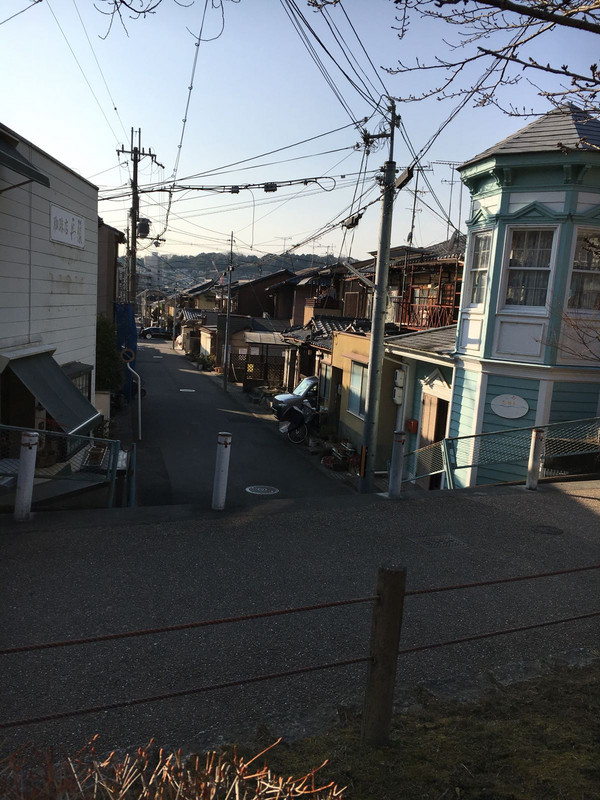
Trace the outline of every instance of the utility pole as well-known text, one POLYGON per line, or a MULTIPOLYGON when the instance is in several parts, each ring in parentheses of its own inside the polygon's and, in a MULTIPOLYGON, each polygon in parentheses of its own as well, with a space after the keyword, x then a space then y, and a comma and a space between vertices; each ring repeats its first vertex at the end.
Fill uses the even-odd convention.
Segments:
POLYGON ((396 181, 396 164, 393 159, 394 133, 397 123, 395 104, 391 99, 390 110, 389 157, 383 168, 382 193, 382 205, 372 313, 368 378, 368 384, 363 431, 363 446, 366 456, 359 484, 359 492, 364 493, 372 491, 376 451, 384 345, 385 322, 387 309, 387 294, 393 206, 395 190, 403 187, 412 178, 413 170, 410 166, 396 181))
POLYGON ((134 129, 131 129, 130 151, 125 150, 124 146, 117 150, 117 154, 126 154, 130 156, 133 164, 131 185, 132 189, 132 205, 130 211, 130 226, 128 271, 127 286, 127 301, 135 304, 136 290, 137 243, 137 234, 139 211, 138 166, 140 159, 148 157, 159 166, 164 167, 156 161, 156 156, 149 147, 148 151, 141 147, 141 129, 137 130, 137 147, 134 143, 134 129))
POLYGON ((231 289, 233 265, 233 233, 232 231, 230 242, 230 260, 228 268, 227 301, 225 338, 224 351, 224 391, 228 392, 228 376, 230 365, 230 326, 231 304, 231 289))

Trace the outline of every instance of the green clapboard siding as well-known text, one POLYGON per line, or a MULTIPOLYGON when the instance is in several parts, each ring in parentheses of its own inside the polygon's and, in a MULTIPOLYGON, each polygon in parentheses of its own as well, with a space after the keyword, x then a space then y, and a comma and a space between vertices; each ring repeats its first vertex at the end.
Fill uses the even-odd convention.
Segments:
POLYGON ((598 408, 600 396, 600 383, 576 383, 558 382, 554 384, 552 398, 549 422, 561 422, 598 416, 598 408))
POLYGON ((450 437, 470 435, 473 430, 473 421, 475 405, 480 375, 476 373, 457 369, 455 374, 450 427, 450 437))
MULTIPOLYGON (((482 427, 482 432, 486 433, 514 428, 534 427, 535 423, 539 388, 539 381, 511 376, 489 375, 486 396, 482 427), (518 419, 508 419, 497 416, 492 410, 491 405, 493 398, 502 394, 513 394, 524 398, 530 407, 526 415, 518 419)), ((495 465, 486 465, 479 468, 477 474, 477 485, 524 480, 527 472, 527 463, 520 463, 506 463, 495 465)))

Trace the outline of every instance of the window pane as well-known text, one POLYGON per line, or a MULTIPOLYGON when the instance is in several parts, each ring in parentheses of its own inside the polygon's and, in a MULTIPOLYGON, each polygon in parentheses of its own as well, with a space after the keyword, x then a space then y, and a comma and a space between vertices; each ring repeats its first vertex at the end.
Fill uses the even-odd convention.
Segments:
POLYGON ((590 270, 600 270, 600 232, 592 230, 579 230, 577 240, 573 266, 575 269, 590 270))
POLYGON ((531 268, 550 267, 550 262, 553 238, 553 231, 531 229, 533 230, 516 230, 512 232, 510 259, 509 267, 531 268))
POLYGON ((487 272, 482 270, 473 272, 472 281, 471 299, 470 301, 472 305, 483 303, 487 278, 487 272))
POLYGON ((474 235, 473 250, 472 269, 487 269, 489 265, 489 261, 491 240, 491 233, 478 234, 474 235))
POLYGON ((568 301, 568 307, 572 309, 600 310, 600 272, 586 272, 574 271, 571 280, 570 293, 568 301))
POLYGON ((506 305, 539 306, 544 306, 546 301, 547 290, 549 278, 549 270, 515 269, 509 269, 508 282, 506 301, 506 305))

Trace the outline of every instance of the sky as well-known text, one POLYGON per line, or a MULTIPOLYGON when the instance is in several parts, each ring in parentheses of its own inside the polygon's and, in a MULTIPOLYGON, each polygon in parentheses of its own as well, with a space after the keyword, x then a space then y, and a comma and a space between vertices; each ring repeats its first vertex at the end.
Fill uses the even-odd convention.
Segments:
MULTIPOLYGON (((139 215, 151 219, 151 236, 163 239, 157 251, 161 256, 229 250, 232 233, 235 251, 246 254, 280 253, 298 243, 297 252, 363 259, 377 247, 380 219, 379 189, 375 179, 387 157, 387 139, 365 161, 359 128, 375 133, 384 130, 385 100, 376 109, 320 50, 342 103, 311 58, 286 13, 284 0, 164 0, 153 15, 111 23, 104 0, 2 0, 0 14, 0 67, 3 81, 1 122, 100 187, 99 213, 108 224, 125 231, 128 223, 131 169, 128 155, 116 151, 130 148, 132 127, 157 158, 143 157, 138 168, 142 190, 158 183, 186 188, 173 192, 165 231, 169 192, 142 192, 139 215), (328 227, 369 203, 357 228, 328 227), (264 183, 293 183, 266 194, 264 183), (214 188, 251 185, 235 193, 214 188)), ((384 68, 405 61, 430 59, 444 52, 443 40, 457 35, 432 21, 414 21, 406 38, 399 40, 392 0, 343 0, 343 8, 332 6, 327 13, 344 38, 344 49, 367 76, 370 95, 402 97, 418 93, 432 84, 432 73, 390 75, 384 68)), ((422 160, 423 175, 419 178, 413 244, 421 247, 446 239, 450 228, 442 212, 464 231, 469 192, 464 188, 459 218, 460 185, 453 167, 438 161, 464 162, 533 120, 509 117, 493 106, 474 108, 472 101, 451 121, 422 160)), ((400 170, 412 161, 409 144, 418 152, 459 102, 434 100, 396 105, 404 127, 396 132, 394 156, 400 170)), ((532 52, 544 62, 548 52, 559 52, 570 65, 584 70, 598 57, 592 34, 562 30, 532 52)), ((391 246, 404 245, 410 232, 415 180, 395 200, 391 246)), ((332 39, 325 16, 312 10, 305 0, 295 2, 346 71, 350 68, 332 39)), ((505 94, 513 103, 545 113, 551 106, 537 97, 538 89, 525 78, 505 94)), ((138 243, 139 257, 156 251, 151 239, 138 243)))

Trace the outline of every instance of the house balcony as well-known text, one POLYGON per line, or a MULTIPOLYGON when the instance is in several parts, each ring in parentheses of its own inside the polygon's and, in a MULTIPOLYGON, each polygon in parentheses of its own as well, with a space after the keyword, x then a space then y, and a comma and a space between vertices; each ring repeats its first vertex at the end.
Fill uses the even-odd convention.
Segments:
POLYGON ((434 303, 406 303, 402 304, 399 300, 394 303, 394 322, 399 325, 414 330, 422 330, 447 326, 453 324, 456 320, 456 309, 451 305, 441 305, 434 303))

